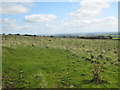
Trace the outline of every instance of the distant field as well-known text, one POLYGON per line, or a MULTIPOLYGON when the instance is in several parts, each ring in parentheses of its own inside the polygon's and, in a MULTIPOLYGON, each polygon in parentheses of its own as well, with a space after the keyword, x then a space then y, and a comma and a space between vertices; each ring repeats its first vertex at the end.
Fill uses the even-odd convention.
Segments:
POLYGON ((88 39, 67 38, 47 37, 41 37, 27 36, 7 35, 3 35, 2 42, 2 69, 3 79, 2 83, 3 88, 118 88, 118 61, 119 63, 118 56, 118 40, 112 40, 94 39, 96 40, 88 39), (93 71, 97 70, 96 69, 102 73, 98 74, 100 75, 101 82, 97 83, 93 81, 94 75, 93 71), (95 68, 94 69, 95 65, 96 65, 101 67, 99 69, 95 68))
POLYGON ((118 37, 112 39, 116 39, 120 40, 120 38, 118 37))

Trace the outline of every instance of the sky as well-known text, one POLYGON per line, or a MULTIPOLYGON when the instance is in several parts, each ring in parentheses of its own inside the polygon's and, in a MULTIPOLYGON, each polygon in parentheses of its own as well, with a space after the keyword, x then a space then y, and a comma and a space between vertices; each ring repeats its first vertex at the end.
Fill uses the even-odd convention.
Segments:
POLYGON ((80 2, 75 2, 71 1, 67 2, 4 2, 0 3, 0 18, 2 22, 1 23, 0 27, 2 27, 2 31, 0 33, 4 33, 9 34, 9 33, 16 34, 16 33, 23 34, 35 34, 39 35, 44 34, 57 34, 72 33, 91 32, 118 32, 118 2, 114 2, 109 0, 105 0, 101 2, 101 0, 92 0, 92 2, 89 2, 89 0, 80 0, 80 2))

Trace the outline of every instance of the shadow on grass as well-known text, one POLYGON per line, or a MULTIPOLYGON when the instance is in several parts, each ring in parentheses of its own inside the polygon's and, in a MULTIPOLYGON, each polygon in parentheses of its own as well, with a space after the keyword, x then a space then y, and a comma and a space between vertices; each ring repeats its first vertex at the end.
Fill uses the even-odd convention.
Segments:
POLYGON ((93 80, 83 80, 83 84, 89 84, 93 83, 98 84, 104 84, 109 82, 102 80, 100 82, 96 82, 93 80))

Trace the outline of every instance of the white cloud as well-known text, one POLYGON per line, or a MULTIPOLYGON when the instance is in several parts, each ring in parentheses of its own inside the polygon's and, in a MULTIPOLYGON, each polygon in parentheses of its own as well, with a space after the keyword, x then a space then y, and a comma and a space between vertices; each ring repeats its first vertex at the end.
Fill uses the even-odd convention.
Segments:
POLYGON ((96 25, 107 25, 105 26, 113 25, 117 25, 118 24, 118 20, 117 17, 111 16, 107 16, 109 17, 99 18, 86 18, 76 19, 72 19, 68 21, 69 20, 64 21, 63 24, 65 26, 71 27, 74 26, 74 27, 81 26, 96 25))
MULTIPOLYGON (((3 27, 3 31, 7 32, 8 33, 22 33, 39 34, 47 34, 64 33, 68 33, 91 32, 97 32, 113 31, 117 31, 118 20, 117 17, 113 16, 108 16, 100 18, 95 17, 93 16, 101 15, 103 11, 104 8, 109 8, 110 6, 108 2, 106 2, 110 0, 105 0, 101 2, 102 1, 99 0, 82 0, 82 1, 80 5, 82 6, 76 10, 77 11, 71 13, 70 17, 64 18, 64 19, 60 21, 56 21, 55 19, 57 18, 55 15, 51 14, 34 14, 25 16, 25 22, 21 23, 23 24, 17 24, 20 23, 12 19, 4 18, 3 21, 4 22, 3 27), (92 2, 89 2, 90 1, 92 2)), ((25 3, 24 3, 19 4, 26 7, 25 3)))
POLYGON ((15 22, 15 20, 6 18, 3 18, 2 21, 2 23, 7 24, 9 24, 15 22))
POLYGON ((32 2, 36 0, 3 0, 1 1, 0 2, 32 2))
MULTIPOLYGON (((0 1, 0 2, 79 2, 83 0, 3 0, 3 1, 0 1)), ((109 2, 118 2, 118 0, 109 0, 109 2)), ((92 1, 95 1, 95 0, 88 0, 88 2, 92 2, 92 1)), ((101 0, 101 3, 102 1, 108 1, 108 0, 101 0)), ((96 1, 98 1, 96 0, 96 1)))
POLYGON ((57 32, 58 26, 55 25, 55 23, 34 23, 30 24, 32 23, 27 23, 25 22, 21 24, 19 24, 16 20, 8 18, 3 18, 2 21, 2 33, 6 33, 7 34, 11 33, 16 34, 14 33, 26 34, 24 33, 31 34, 51 34, 55 33, 56 30, 57 32))
POLYGON ((114 30, 116 29, 117 30, 118 21, 117 17, 113 16, 108 16, 100 18, 96 18, 95 16, 101 15, 104 8, 109 8, 110 6, 108 2, 113 1, 111 0, 103 0, 105 1, 97 0, 82 0, 80 4, 82 6, 79 8, 74 12, 70 13, 70 16, 72 16, 71 18, 67 18, 66 20, 66 17, 63 21, 63 26, 66 27, 70 27, 74 29, 76 28, 77 31, 77 28, 79 33, 79 29, 81 31, 92 31, 97 30, 95 31, 100 31, 100 30, 99 28, 104 27, 101 30, 102 31, 106 29, 105 28, 109 30, 111 30, 110 27, 114 30), (96 28, 93 30, 91 29, 96 28), (114 27, 115 29, 112 28, 114 27))
POLYGON ((76 10, 78 11, 74 12, 73 12, 69 15, 82 18, 83 16, 84 18, 87 17, 99 15, 102 13, 102 9, 105 8, 109 8, 109 5, 107 1, 110 1, 108 0, 104 0, 104 2, 102 1, 101 3, 101 0, 82 0, 80 4, 81 6, 82 7, 76 10), (91 1, 91 2, 90 3, 90 1, 91 1))
POLYGON ((47 14, 35 14, 33 15, 25 16, 25 21, 30 22, 49 22, 57 18, 55 15, 47 14))
POLYGON ((118 23, 118 18, 113 16, 109 16, 109 17, 104 18, 102 22, 103 22, 104 25, 117 25, 118 23))
POLYGON ((3 18, 2 21, 2 32, 16 32, 19 30, 23 29, 24 26, 17 24, 15 20, 13 19, 3 18), (12 30, 13 31, 11 31, 11 30, 12 30))
POLYGON ((28 7, 24 4, 20 3, 16 3, 8 2, 10 3, 6 2, 3 2, 5 3, 0 3, 1 4, 2 4, 0 8, 0 14, 18 14, 25 13, 29 12, 29 11, 28 7))

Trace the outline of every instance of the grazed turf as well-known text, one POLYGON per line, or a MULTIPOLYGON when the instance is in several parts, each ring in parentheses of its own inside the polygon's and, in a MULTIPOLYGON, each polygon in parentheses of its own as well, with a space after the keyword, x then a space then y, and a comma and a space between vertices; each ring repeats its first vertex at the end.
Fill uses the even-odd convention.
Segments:
POLYGON ((21 36, 14 36, 5 35, 7 36, 3 36, 3 43, 2 47, 3 53, 2 52, 3 72, 3 87, 14 88, 12 87, 22 88, 20 87, 28 88, 26 87, 37 88, 56 88, 60 87, 67 88, 65 87, 72 88, 117 88, 118 86, 118 48, 118 41, 116 40, 89 40, 70 38, 57 38, 43 37, 21 36), (94 66, 95 65, 91 62, 95 60, 100 54, 101 56, 98 60, 99 64, 103 66, 102 71, 100 75, 101 75, 102 80, 106 81, 107 82, 101 84, 97 84, 91 81, 94 75, 90 72, 93 70, 94 66), (95 57, 93 60, 89 58, 91 54, 95 57))

